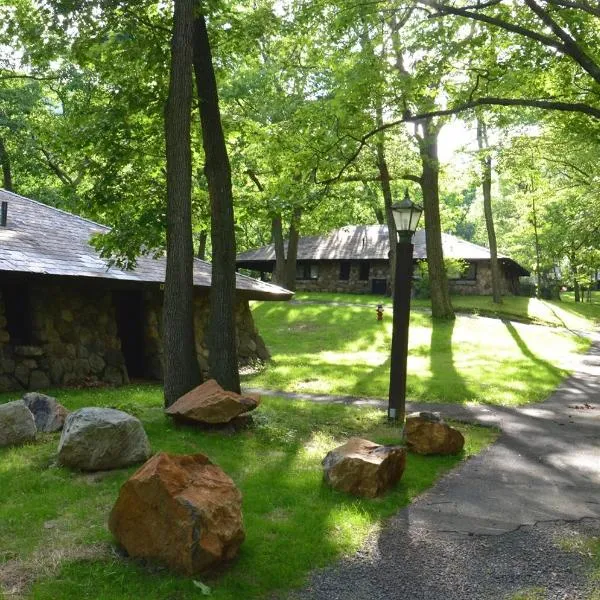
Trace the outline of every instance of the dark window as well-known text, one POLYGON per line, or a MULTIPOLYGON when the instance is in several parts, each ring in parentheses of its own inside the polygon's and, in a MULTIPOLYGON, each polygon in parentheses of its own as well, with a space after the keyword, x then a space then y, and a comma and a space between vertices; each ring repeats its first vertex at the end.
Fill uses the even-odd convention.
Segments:
POLYGON ((4 300, 5 316, 7 323, 6 328, 9 334, 11 343, 15 345, 27 345, 32 343, 32 316, 30 294, 27 285, 17 285, 3 288, 2 292, 4 300))
POLYGON ((477 276, 477 263, 472 262, 464 265, 462 269, 451 267, 448 270, 448 279, 453 280, 457 280, 472 281, 476 280, 477 276))
POLYGON ((350 278, 351 265, 350 261, 341 261, 340 264, 339 280, 348 281, 350 278))
POLYGON ((318 279, 318 265, 314 263, 301 263, 296 265, 296 280, 314 280, 318 279))
POLYGON ((359 276, 359 280, 364 281, 365 281, 369 280, 370 270, 370 263, 367 261, 361 261, 360 264, 359 276))

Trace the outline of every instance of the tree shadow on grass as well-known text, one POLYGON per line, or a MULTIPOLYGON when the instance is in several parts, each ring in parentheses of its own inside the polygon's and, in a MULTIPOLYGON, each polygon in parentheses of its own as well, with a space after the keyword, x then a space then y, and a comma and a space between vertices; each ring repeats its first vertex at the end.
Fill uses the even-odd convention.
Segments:
POLYGON ((553 376, 560 379, 564 376, 564 371, 548 362, 540 358, 532 352, 512 323, 508 320, 502 319, 502 322, 520 350, 523 356, 542 369, 553 376))
POLYGON ((435 402, 446 402, 459 403, 473 399, 474 393, 469 388, 463 377, 456 367, 452 343, 455 325, 455 321, 445 321, 432 319, 431 339, 429 351, 430 373, 428 377, 419 377, 416 373, 415 384, 420 396, 419 400, 435 402))

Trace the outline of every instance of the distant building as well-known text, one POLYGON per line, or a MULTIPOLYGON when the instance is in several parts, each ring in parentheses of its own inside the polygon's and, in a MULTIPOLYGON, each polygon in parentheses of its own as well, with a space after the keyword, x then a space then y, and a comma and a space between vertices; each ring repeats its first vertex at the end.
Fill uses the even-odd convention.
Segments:
MULTIPOLYGON (((166 260, 140 256, 136 269, 124 270, 109 266, 88 243, 93 234, 109 232, 108 228, 91 221, 0 189, 0 199, 7 207, 7 223, 0 222, 0 391, 100 381, 119 385, 133 378, 162 379, 162 299, 166 260)), ((290 291, 239 274, 236 281, 237 295, 236 315, 238 354, 242 363, 268 358, 268 352, 254 325, 248 303, 249 299, 288 300, 293 296, 290 291)), ((199 363, 205 373, 208 368, 208 351, 204 337, 208 319, 211 264, 195 259, 194 268, 196 348, 199 363)))
MULTIPOLYGON (((304 237, 299 240, 296 275, 297 290, 302 291, 318 291, 386 294, 389 290, 389 243, 387 225, 345 226, 326 235, 304 237)), ((444 258, 462 259, 468 267, 460 273, 449 273, 450 293, 459 294, 491 294, 491 277, 490 254, 488 249, 447 234, 442 234, 444 258)), ((244 268, 261 274, 272 273, 275 265, 275 250, 273 244, 238 254, 236 264, 238 268, 244 268)), ((510 257, 499 254, 502 286, 503 293, 510 294, 518 293, 519 277, 530 273, 510 257)), ((426 259, 425 230, 418 230, 414 237, 414 260, 418 261, 426 259)))

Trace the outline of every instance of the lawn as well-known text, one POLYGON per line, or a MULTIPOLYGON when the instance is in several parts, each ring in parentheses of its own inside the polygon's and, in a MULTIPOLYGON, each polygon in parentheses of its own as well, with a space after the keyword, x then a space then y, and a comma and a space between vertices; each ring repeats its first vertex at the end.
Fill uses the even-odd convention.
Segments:
MULTIPOLYGON (((562 301, 549 301, 517 296, 505 296, 501 305, 494 304, 490 296, 452 296, 451 300, 455 310, 459 312, 505 318, 578 330, 591 330, 600 326, 600 293, 594 295, 592 303, 574 303, 572 292, 561 295, 562 301)), ((378 303, 391 310, 392 298, 370 294, 352 294, 317 292, 297 292, 294 297, 294 301, 307 302, 350 304, 372 304, 373 310, 378 303)), ((430 309, 430 300, 412 299, 411 306, 415 309, 430 309)))
MULTIPOLYGON (((470 401, 506 405, 521 405, 544 399, 568 373, 574 353, 587 350, 590 340, 563 329, 459 314, 454 322, 434 321, 426 312, 412 311, 410 329, 407 392, 408 400, 461 403, 470 401)), ((245 378, 244 385, 296 392, 326 393, 387 398, 389 382, 389 360, 392 318, 391 310, 386 310, 383 321, 377 322, 374 308, 359 306, 343 306, 327 303, 290 304, 292 303, 255 303, 253 310, 256 323, 272 353, 273 360, 263 372, 245 378)))
MULTIPOLYGON (((310 570, 328 564, 342 554, 355 551, 384 518, 396 512, 461 460, 480 451, 498 435, 490 429, 457 425, 466 436, 465 452, 459 457, 424 457, 409 455, 405 475, 396 488, 380 500, 363 500, 332 491, 322 483, 321 459, 328 450, 355 434, 383 443, 395 443, 398 438, 398 430, 385 424, 383 412, 372 409, 294 402, 268 397, 257 411, 255 427, 235 435, 177 427, 162 414, 162 391, 158 386, 132 387, 117 389, 79 390, 57 390, 56 395, 70 410, 89 405, 118 407, 141 417, 154 450, 182 453, 203 452, 230 474, 243 493, 243 509, 247 537, 237 562, 221 576, 201 578, 212 588, 213 599, 245 599, 271 598, 273 594, 302 584, 310 570)), ((30 598, 54 600, 77 598, 112 600, 138 598, 154 599, 197 598, 203 595, 192 579, 173 575, 163 569, 120 557, 115 551, 105 522, 121 486, 135 468, 98 474, 75 473, 54 464, 58 435, 42 435, 36 443, 14 449, 0 449, 0 485, 4 493, 0 509, 0 582, 6 588, 18 587, 30 598)))

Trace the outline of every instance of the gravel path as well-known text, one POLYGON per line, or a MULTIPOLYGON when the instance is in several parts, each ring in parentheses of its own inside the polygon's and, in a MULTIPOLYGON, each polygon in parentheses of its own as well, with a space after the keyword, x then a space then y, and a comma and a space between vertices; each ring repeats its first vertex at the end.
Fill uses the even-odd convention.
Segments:
MULTIPOLYGON (((575 372, 543 403, 520 408, 410 404, 408 410, 440 410, 445 417, 499 426, 503 432, 495 444, 450 473, 371 536, 360 551, 328 568, 313 572, 305 588, 288 596, 296 600, 366 600, 425 599, 429 600, 504 599, 527 590, 538 593, 524 598, 570 599, 589 598, 592 593, 600 595, 600 581, 592 582, 586 575, 586 562, 580 554, 565 549, 564 545, 587 536, 600 536, 600 339, 596 339, 589 353, 581 357, 575 372)), ((314 401, 385 406, 383 401, 365 398, 269 392, 279 396, 310 399, 314 401)))

